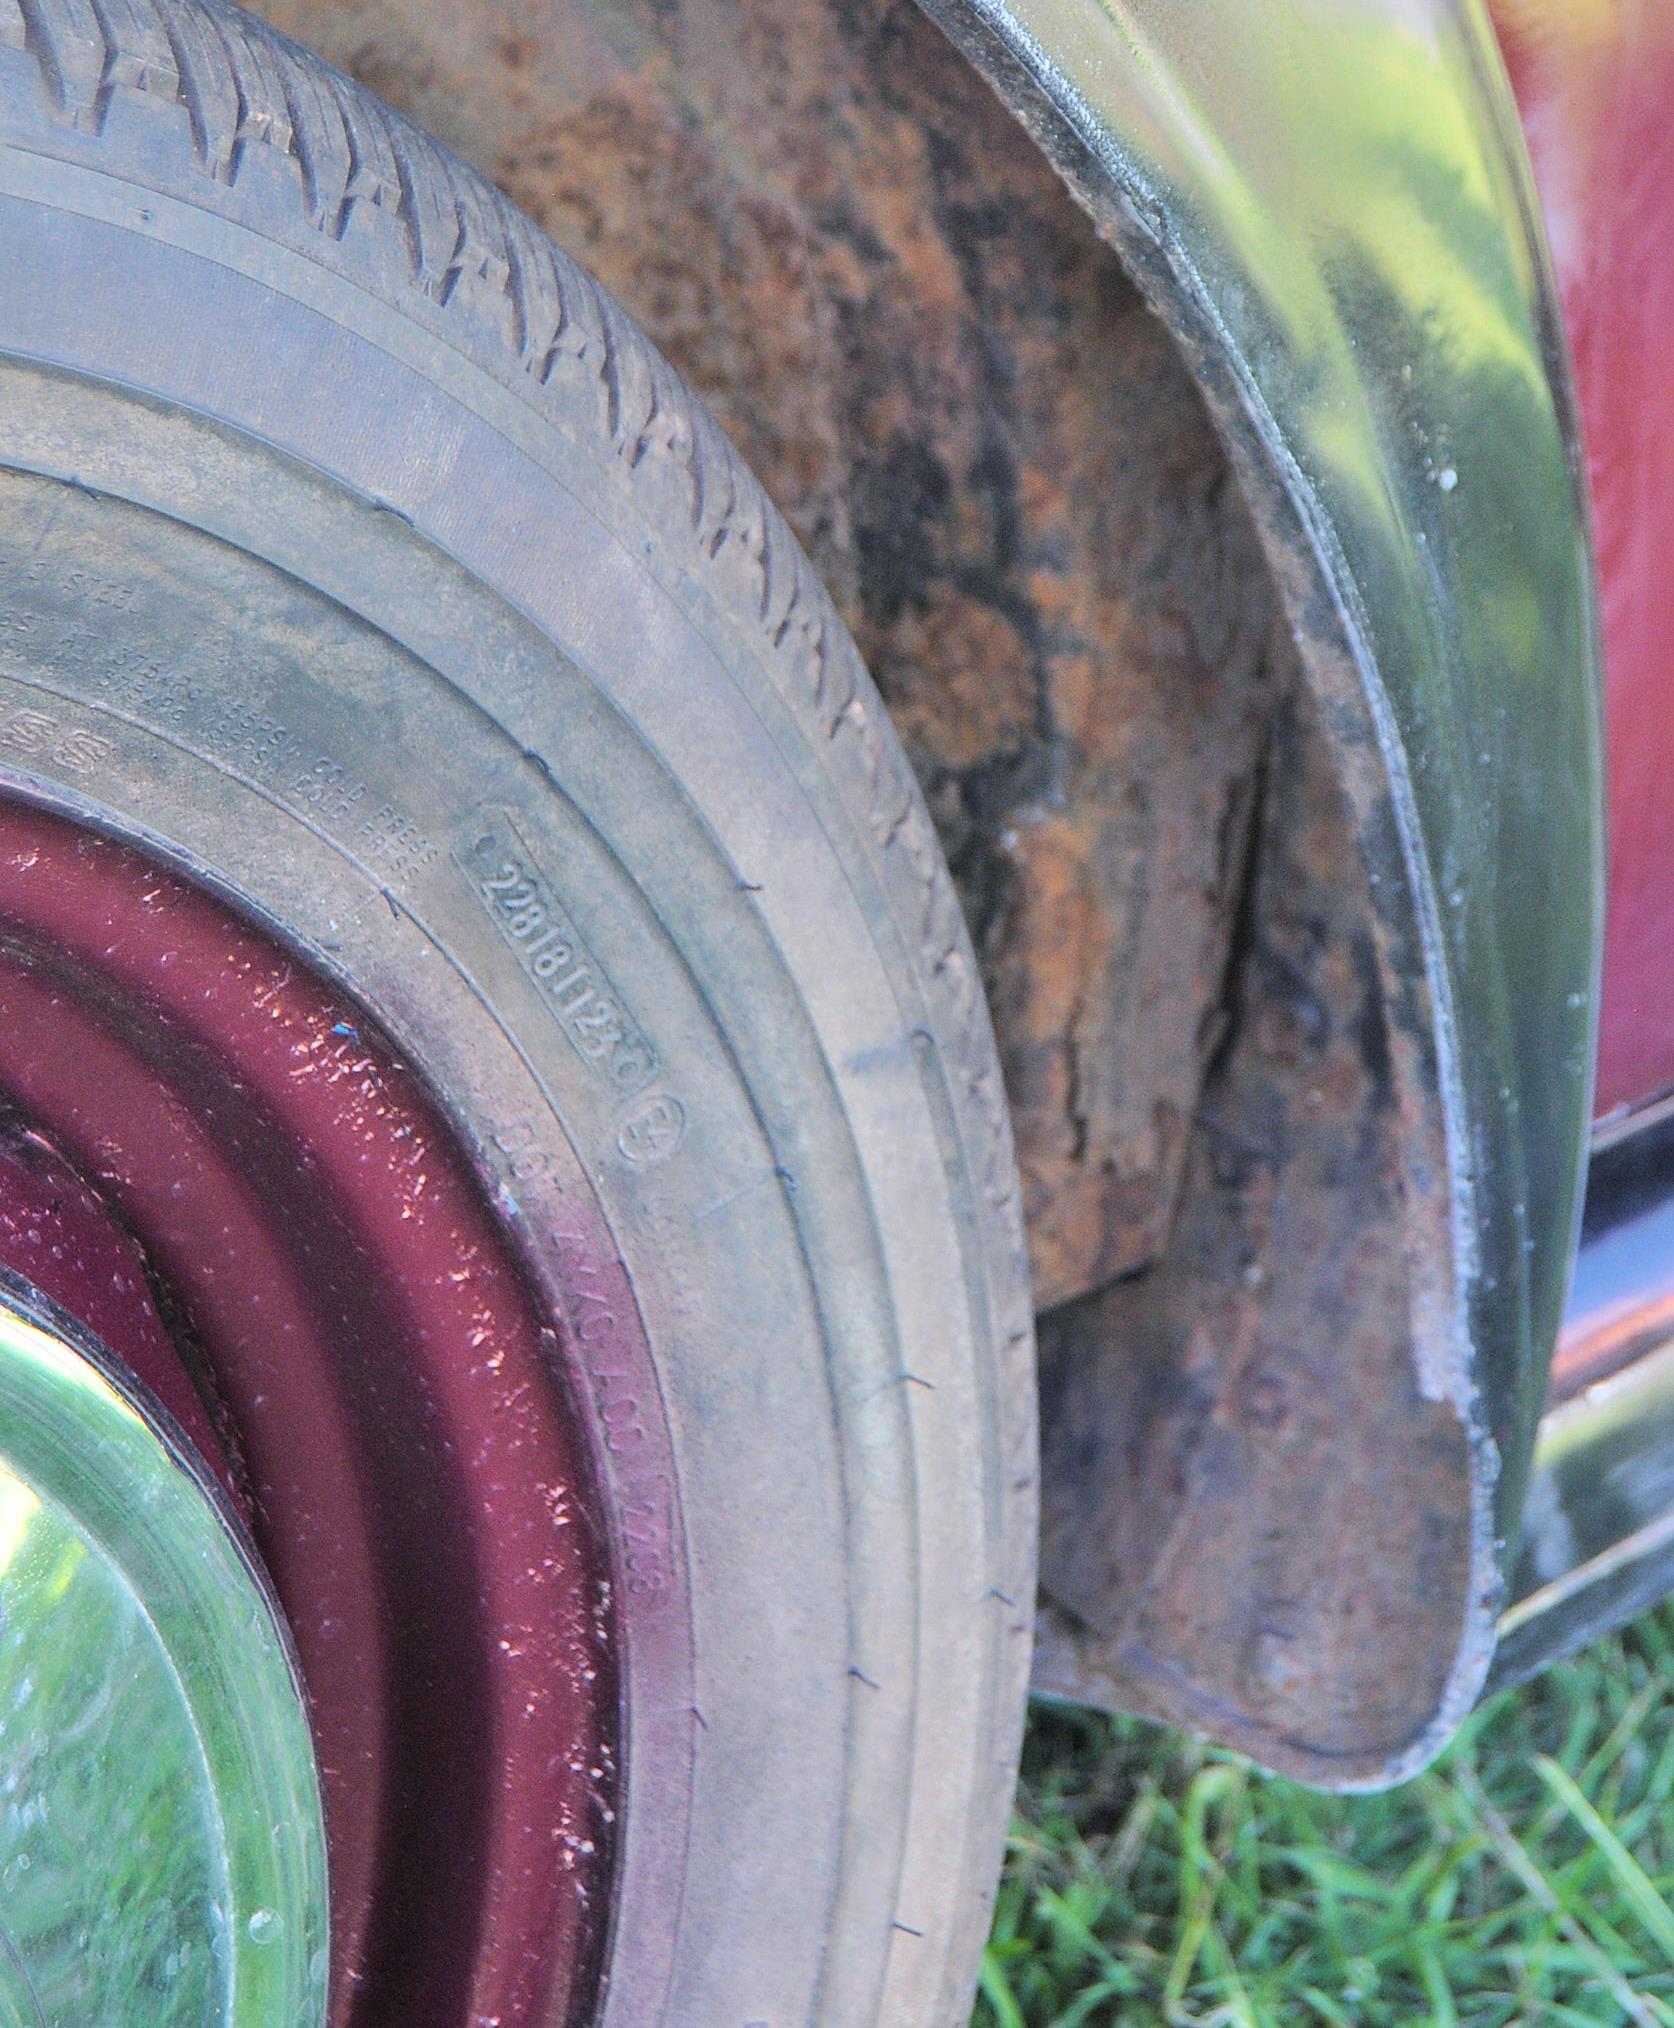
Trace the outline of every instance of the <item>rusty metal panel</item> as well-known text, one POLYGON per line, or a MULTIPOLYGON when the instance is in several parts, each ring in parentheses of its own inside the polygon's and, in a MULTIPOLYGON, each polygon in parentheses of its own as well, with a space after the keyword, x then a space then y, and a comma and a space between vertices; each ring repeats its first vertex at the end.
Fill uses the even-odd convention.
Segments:
POLYGON ((1412 1356, 1413 1275, 1402 1242, 1401 1130, 1390 1021, 1359 852, 1306 688, 1292 686, 1268 751, 1257 867, 1242 931, 1230 1032, 1207 1081, 1193 1136, 1173 1245, 1157 1267, 1043 1320, 1043 1566, 1050 1595, 1036 1679, 1085 1699, 1182 1721, 1305 1779, 1359 1782, 1425 1732, 1444 1693, 1472 1562, 1468 1438, 1448 1404, 1423 1396, 1412 1356))
MULTIPOLYGON (((1396 1780, 1438 1750, 1485 1682, 1574 1245, 1590 1109, 1603 904, 1603 801, 1597 609, 1578 433, 1557 302, 1516 113, 1482 0, 1288 0, 1284 6, 1228 10, 1183 0, 926 0, 1042 141, 1182 341, 1257 513, 1342 786, 1367 884, 1388 1020, 1411 1294, 1410 1358, 1421 1397, 1450 1411, 1469 1441, 1470 1572, 1453 1596, 1452 1659, 1430 1717, 1397 1752, 1381 1751, 1373 1706, 1358 1768, 1323 1750, 1317 1772, 1334 1782, 1396 1780)), ((1338 1686, 1320 1684, 1317 1715, 1328 1732, 1338 1686)))

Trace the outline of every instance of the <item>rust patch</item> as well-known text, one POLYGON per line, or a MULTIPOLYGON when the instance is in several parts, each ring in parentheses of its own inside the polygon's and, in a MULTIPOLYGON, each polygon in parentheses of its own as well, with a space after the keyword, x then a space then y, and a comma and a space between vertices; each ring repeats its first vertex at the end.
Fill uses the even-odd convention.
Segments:
POLYGON ((1339 1784, 1373 1781, 1427 1731, 1442 1700, 1472 1582, 1468 1446, 1455 1409, 1421 1397, 1415 1374, 1401 1124, 1385 996, 1362 869, 1327 750, 1299 685, 1276 727, 1233 1031, 1207 1082, 1191 1141, 1173 1247, 1150 1272, 1057 1313, 1042 1330, 1046 1584, 1060 1607, 1049 1632, 1055 1674, 1104 1700, 1195 1725, 1281 1769, 1339 1784))
POLYGON ((1030 141, 909 0, 479 0, 439 11, 424 0, 264 0, 258 10, 370 84, 494 178, 619 297, 703 394, 793 523, 857 637, 928 793, 980 951, 1014 1110, 1039 1302, 1049 1306, 1151 1260, 1166 1240, 1201 1076, 1219 1035, 1227 947, 1269 694, 1263 653, 1273 607, 1264 567, 1220 448, 1174 348, 1030 141))

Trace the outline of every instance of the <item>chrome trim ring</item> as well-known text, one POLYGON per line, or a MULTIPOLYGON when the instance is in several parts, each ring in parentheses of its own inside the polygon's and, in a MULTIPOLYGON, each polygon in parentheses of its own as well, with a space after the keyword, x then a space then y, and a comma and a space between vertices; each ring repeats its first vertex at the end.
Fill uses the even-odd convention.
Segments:
POLYGON ((180 1435, 111 1358, 54 1308, 8 1276, 0 1290, 0 2022, 6 2028, 67 2028, 95 2022, 147 2023, 147 2028, 317 2028, 325 2019, 327 1968, 326 1850, 318 1777, 303 1693, 273 1600, 223 1495, 180 1435))

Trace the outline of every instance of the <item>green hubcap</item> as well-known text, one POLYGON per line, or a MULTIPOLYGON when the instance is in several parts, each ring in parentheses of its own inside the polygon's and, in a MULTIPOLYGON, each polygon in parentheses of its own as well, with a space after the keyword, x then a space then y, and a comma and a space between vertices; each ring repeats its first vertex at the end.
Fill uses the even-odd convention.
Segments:
POLYGON ((318 1778, 304 1701, 281 1622, 219 1491, 106 1356, 8 1286, 0 1289, 0 2028, 317 2028, 325 2016, 327 1921, 325 1841, 318 1778))

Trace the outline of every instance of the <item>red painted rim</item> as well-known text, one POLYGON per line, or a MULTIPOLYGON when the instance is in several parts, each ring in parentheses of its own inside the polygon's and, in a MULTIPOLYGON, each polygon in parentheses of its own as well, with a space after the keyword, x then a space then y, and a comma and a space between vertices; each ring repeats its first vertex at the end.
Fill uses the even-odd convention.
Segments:
POLYGON ((0 801, 0 1096, 15 1124, 0 1174, 0 1260, 28 1275, 125 1356, 232 1481, 290 1622, 313 1707, 332 1847, 333 2027, 548 2028, 591 2012, 607 1922, 617 1771, 610 1579, 596 1472, 563 1379, 561 1321, 545 1312, 468 1160, 414 1073, 350 1000, 208 893, 129 848, 15 800, 0 801))

